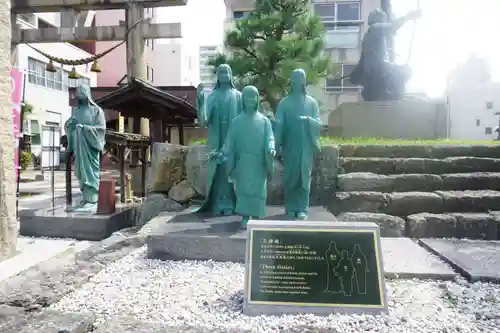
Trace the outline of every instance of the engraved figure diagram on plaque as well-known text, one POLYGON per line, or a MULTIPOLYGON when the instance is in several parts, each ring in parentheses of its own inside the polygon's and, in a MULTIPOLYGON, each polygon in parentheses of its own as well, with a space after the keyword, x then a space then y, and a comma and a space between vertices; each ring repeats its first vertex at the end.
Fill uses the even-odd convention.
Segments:
POLYGON ((253 221, 248 229, 247 264, 244 310, 249 315, 268 313, 308 313, 327 314, 335 312, 344 312, 373 313, 385 311, 387 306, 380 248, 380 239, 378 227, 373 223, 309 222, 299 224, 295 221, 253 221))

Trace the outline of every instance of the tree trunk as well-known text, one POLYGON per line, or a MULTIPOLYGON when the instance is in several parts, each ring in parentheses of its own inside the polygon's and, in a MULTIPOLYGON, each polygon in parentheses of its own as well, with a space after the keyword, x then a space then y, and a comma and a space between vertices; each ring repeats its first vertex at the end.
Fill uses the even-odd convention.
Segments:
POLYGON ((4 52, 0 54, 0 85, 1 101, 2 105, 0 108, 0 140, 2 144, 0 147, 0 261, 14 255, 16 248, 17 236, 19 228, 15 212, 16 208, 15 189, 15 179, 13 149, 12 103, 11 96, 12 87, 10 77, 10 70, 12 65, 11 58, 11 53, 5 51, 10 50, 13 51, 11 47, 11 28, 10 1, 2 0, 0 3, 0 24, 1 48, 4 52))
POLYGON ((278 98, 267 98, 268 102, 273 113, 274 114, 276 114, 278 103, 279 105, 280 99, 278 98))

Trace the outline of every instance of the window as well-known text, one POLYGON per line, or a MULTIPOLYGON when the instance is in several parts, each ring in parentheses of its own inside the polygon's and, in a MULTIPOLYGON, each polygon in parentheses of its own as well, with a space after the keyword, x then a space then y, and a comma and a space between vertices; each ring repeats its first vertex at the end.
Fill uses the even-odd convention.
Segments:
POLYGON ((335 20, 335 4, 333 3, 329 4, 317 3, 318 4, 314 4, 314 12, 315 14, 323 19, 326 19, 335 20))
MULTIPOLYGON (((85 77, 82 77, 78 79, 68 79, 69 83, 68 86, 66 87, 66 91, 67 89, 67 87, 77 87, 79 85, 83 84, 89 86, 90 86, 90 79, 89 79, 85 77)), ((66 76, 66 78, 68 73, 66 70, 64 76, 66 76)))
POLYGON ((333 23, 325 23, 326 34, 325 39, 325 49, 338 48, 343 48, 347 49, 358 48, 360 41, 360 27, 357 25, 349 25, 333 23))
POLYGON ((150 68, 150 81, 153 82, 154 82, 154 72, 153 68, 150 68))
POLYGON ((350 21, 357 21, 361 19, 360 1, 353 1, 351 2, 327 3, 318 3, 314 4, 314 13, 321 18, 323 22, 350 21))
POLYGON ((28 82, 36 85, 56 90, 68 91, 68 87, 75 87, 81 84, 90 85, 90 79, 83 77, 76 80, 68 78, 69 71, 63 70, 59 68, 57 73, 47 72, 45 68, 46 67, 46 63, 33 58, 28 58, 28 82))
POLYGON ((336 77, 326 79, 326 90, 330 92, 335 92, 354 91, 359 90, 358 86, 355 85, 350 82, 349 78, 342 79, 340 78, 349 75, 353 71, 356 65, 342 64, 340 73, 338 74, 339 78, 334 78, 336 77))
POLYGON ((480 119, 476 119, 476 127, 479 127, 481 122, 480 123, 480 119))
POLYGON ((37 84, 36 78, 37 76, 37 68, 39 61, 36 60, 32 58, 28 58, 28 82, 32 84, 37 84))
POLYGON ((31 133, 31 137, 32 135, 31 141, 32 145, 39 145, 41 144, 41 140, 40 131, 38 120, 32 120, 30 121, 31 133))
POLYGON ((493 109, 493 102, 489 101, 491 102, 487 102, 486 105, 486 109, 491 110, 489 109, 493 109))
POLYGON ((241 11, 234 11, 233 13, 233 17, 235 20, 245 18, 248 16, 249 12, 241 11))
POLYGON ((17 15, 17 18, 25 22, 34 26, 36 26, 38 22, 37 17, 32 13, 23 13, 17 15))
POLYGON ((146 78, 149 82, 150 78, 150 69, 148 65, 146 65, 146 78))
POLYGON ((336 21, 353 21, 360 20, 360 3, 358 2, 348 2, 346 3, 338 3, 337 5, 336 16, 336 21))
POLYGON ((353 2, 325 3, 314 4, 314 12, 321 18, 326 30, 325 43, 325 49, 338 48, 345 48, 349 49, 358 47, 360 39, 360 27, 358 22, 361 18, 360 1, 352 1, 353 2))
POLYGON ((491 135, 492 133, 492 127, 486 127, 485 130, 485 134, 487 135, 491 135))

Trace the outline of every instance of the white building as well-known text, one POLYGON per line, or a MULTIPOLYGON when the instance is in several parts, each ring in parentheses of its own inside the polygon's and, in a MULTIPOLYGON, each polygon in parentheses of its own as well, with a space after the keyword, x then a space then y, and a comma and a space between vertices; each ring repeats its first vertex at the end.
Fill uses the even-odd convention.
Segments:
POLYGON ((148 79, 157 86, 197 86, 199 83, 199 65, 198 54, 193 46, 181 39, 173 39, 167 42, 164 40, 157 41, 155 47, 155 51, 152 55, 153 64, 156 64, 154 73, 152 67, 148 72, 148 79))
POLYGON ((490 69, 486 60, 474 57, 471 57, 460 67, 449 76, 446 92, 446 97, 449 109, 450 120, 449 129, 449 138, 456 140, 494 140, 497 136, 495 130, 499 123, 500 101, 500 82, 492 82, 490 74, 490 69))
POLYGON ((174 7, 162 8, 157 8, 157 23, 181 23, 182 38, 170 39, 156 39, 155 51, 152 55, 155 68, 154 80, 154 84, 158 86, 196 86, 200 83, 199 70, 199 41, 198 34, 199 26, 197 21, 193 19, 193 13, 196 9, 196 3, 188 0, 187 5, 174 7))
MULTIPOLYGON (((353 70, 360 57, 361 50, 360 45, 362 36, 368 29, 367 19, 370 12, 381 6, 381 0, 311 0, 311 8, 322 20, 326 28, 325 51, 330 57, 333 63, 341 64, 340 72, 341 76, 346 76, 353 70)), ((307 88, 309 92, 317 99, 320 105, 322 120, 326 125, 329 113, 344 102, 355 102, 361 100, 361 89, 351 84, 348 79, 336 79, 332 77, 325 80, 316 86, 307 88)), ((245 17, 254 7, 254 0, 225 0, 227 18, 224 25, 226 30, 232 28, 234 20, 245 17)))
MULTIPOLYGON (((61 128, 61 133, 64 133, 64 123, 71 115, 71 109, 69 102, 68 88, 82 83, 92 86, 96 86, 96 74, 89 71, 91 66, 77 66, 76 70, 82 77, 77 80, 68 80, 68 74, 72 67, 59 68, 57 73, 46 72, 46 66, 49 60, 25 44, 20 44, 17 50, 15 65, 20 71, 25 73, 24 102, 33 105, 32 114, 23 123, 24 132, 32 135, 32 153, 38 156, 41 149, 40 134, 42 125, 57 126, 61 128)), ((32 45, 36 48, 48 54, 61 58, 74 60, 90 57, 90 53, 68 43, 45 43, 32 45)), ((17 18, 18 24, 24 29, 60 26, 60 13, 44 13, 42 14, 20 14, 17 18)))
POLYGON ((199 62, 200 78, 201 81, 204 85, 206 90, 210 91, 214 88, 216 81, 216 77, 213 71, 213 67, 208 64, 210 59, 215 56, 219 53, 223 51, 223 45, 211 45, 209 46, 201 46, 199 52, 199 56, 200 64, 199 62))

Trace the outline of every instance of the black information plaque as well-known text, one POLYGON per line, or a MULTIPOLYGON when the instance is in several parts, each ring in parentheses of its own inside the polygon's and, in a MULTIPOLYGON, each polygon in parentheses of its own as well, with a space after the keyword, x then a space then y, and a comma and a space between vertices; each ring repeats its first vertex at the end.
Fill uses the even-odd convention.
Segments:
POLYGON ((322 228, 312 227, 282 228, 257 226, 249 229, 249 242, 247 258, 247 277, 246 296, 248 304, 293 306, 302 307, 353 308, 362 309, 386 309, 384 284, 380 250, 380 240, 377 228, 322 228))

